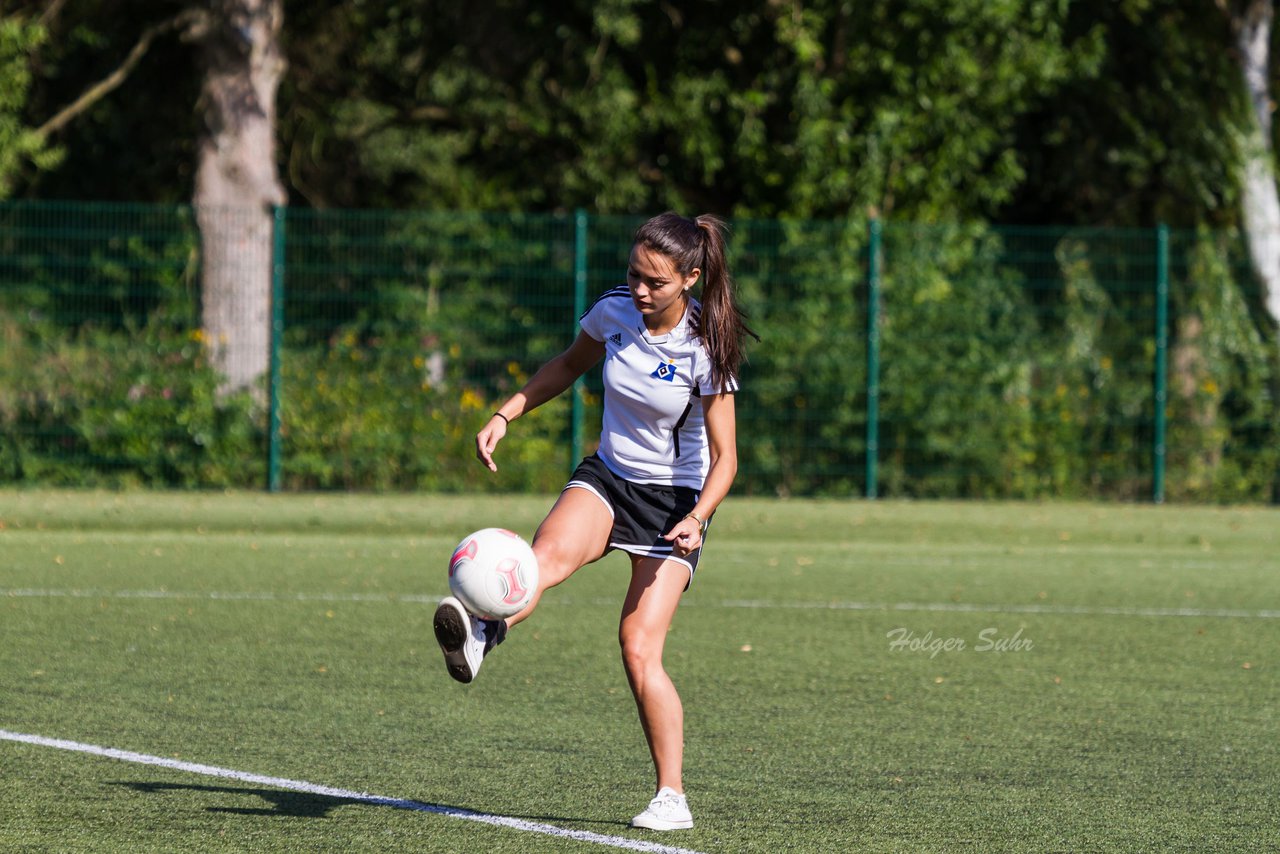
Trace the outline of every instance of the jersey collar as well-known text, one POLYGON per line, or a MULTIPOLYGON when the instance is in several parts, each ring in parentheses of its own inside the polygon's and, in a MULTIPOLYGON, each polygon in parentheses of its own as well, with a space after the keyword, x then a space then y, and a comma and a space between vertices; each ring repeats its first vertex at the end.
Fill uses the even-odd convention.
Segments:
POLYGON ((682 317, 672 329, 660 335, 652 335, 648 330, 643 321, 641 316, 636 330, 645 342, 652 345, 664 344, 674 340, 681 340, 687 337, 688 325, 695 301, 691 297, 687 303, 682 317))

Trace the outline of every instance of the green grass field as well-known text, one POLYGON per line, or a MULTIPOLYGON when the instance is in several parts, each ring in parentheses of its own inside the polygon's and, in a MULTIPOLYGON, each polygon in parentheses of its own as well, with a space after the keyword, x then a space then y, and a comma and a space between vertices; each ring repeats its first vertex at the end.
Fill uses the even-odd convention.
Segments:
MULTIPOLYGON (((445 564, 452 547, 468 530, 498 523, 530 536, 551 499, 405 496, 0 492, 0 729, 198 763, 702 852, 945 851, 1270 851, 1280 843, 1280 510, 1111 505, 727 501, 717 518, 698 578, 682 604, 668 643, 668 667, 686 702, 686 784, 696 828, 664 835, 625 827, 651 794, 651 766, 615 648, 626 561, 614 554, 554 590, 467 687, 448 679, 431 635, 432 599, 446 592, 445 564)), ((603 844, 98 756, 0 739, 0 851, 606 851, 603 844)))

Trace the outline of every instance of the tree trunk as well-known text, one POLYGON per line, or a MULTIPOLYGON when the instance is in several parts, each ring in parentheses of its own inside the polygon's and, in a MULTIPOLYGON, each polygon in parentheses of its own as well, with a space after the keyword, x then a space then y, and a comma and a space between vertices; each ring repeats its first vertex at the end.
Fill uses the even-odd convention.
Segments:
POLYGON ((1229 430, 1220 421, 1221 391, 1211 372, 1205 353, 1205 322, 1193 311, 1177 319, 1177 331, 1170 359, 1171 375, 1170 390, 1185 408, 1186 416, 1180 425, 1181 431, 1180 454, 1186 456, 1178 463, 1183 472, 1182 487, 1194 497, 1212 496, 1215 478, 1222 465, 1225 452, 1224 444, 1229 430))
POLYGON ((194 201, 202 248, 202 326, 214 363, 226 379, 220 390, 223 394, 249 389, 262 400, 263 389, 259 381, 269 369, 273 208, 286 200, 275 160, 275 99, 284 64, 279 42, 283 13, 282 0, 213 0, 208 30, 200 35, 204 80, 200 102, 206 129, 199 143, 194 201))
POLYGON ((1232 20, 1242 72, 1254 119, 1244 150, 1243 199, 1243 215, 1253 266, 1263 286, 1265 304, 1273 322, 1280 324, 1280 196, 1277 189, 1272 140, 1272 103, 1269 88, 1269 51, 1274 12, 1272 0, 1250 0, 1239 7, 1232 20))

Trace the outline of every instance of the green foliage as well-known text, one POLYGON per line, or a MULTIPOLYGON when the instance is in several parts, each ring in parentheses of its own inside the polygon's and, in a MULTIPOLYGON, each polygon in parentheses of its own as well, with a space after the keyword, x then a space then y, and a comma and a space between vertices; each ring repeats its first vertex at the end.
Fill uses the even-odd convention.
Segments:
POLYGON ((0 314, 7 346, 0 353, 0 427, 6 439, 0 450, 0 481, 96 487, 138 485, 175 487, 250 486, 263 482, 262 433, 247 396, 227 398, 217 395, 219 377, 209 364, 198 334, 167 322, 162 313, 153 315, 145 325, 114 331, 91 326, 72 333, 47 324, 21 323, 12 313, 0 314))
POLYGON ((1030 379, 1027 368, 1035 328, 1020 287, 1018 274, 1007 265, 1002 240, 985 227, 955 228, 904 227, 887 232, 882 315, 882 462, 885 494, 918 496, 953 495, 980 497, 1033 494, 1038 491, 1027 481, 1034 469, 1026 447, 1035 434, 1028 403, 1030 379))
POLYGON ((1276 472, 1280 470, 1280 408, 1275 396, 1279 349, 1273 328, 1259 327, 1247 304, 1247 295, 1240 287, 1234 270, 1248 265, 1240 235, 1200 231, 1179 247, 1184 258, 1185 274, 1176 280, 1173 300, 1178 320, 1170 367, 1170 466, 1176 477, 1171 479, 1170 497, 1225 501, 1270 501, 1277 490, 1276 472))
POLYGON ((1067 78, 1055 97, 1041 102, 1016 118, 1016 148, 1021 154, 1026 176, 998 216, 1007 222, 1097 225, 1148 226, 1161 222, 1180 227, 1238 222, 1239 137, 1248 115, 1236 52, 1224 3, 1181 0, 1077 0, 1070 4, 1063 26, 1067 41, 1098 38, 1106 45, 1094 74, 1067 78))
MULTIPOLYGON (((196 43, 171 33, 156 40, 118 89, 78 114, 50 138, 59 159, 46 156, 20 174, 13 195, 19 198, 94 200, 174 204, 191 198, 198 138, 202 128, 202 111, 196 107, 201 84, 196 43)), ((28 20, 39 20, 47 36, 27 57, 32 75, 24 114, 34 126, 43 123, 77 101, 89 88, 112 75, 132 52, 143 32, 191 5, 183 0, 152 0, 143 4, 124 0, 80 0, 52 3, 42 0, 6 0, 5 7, 28 20)))
POLYGON ((1154 246, 1153 234, 1074 230, 1058 236, 1052 249, 1058 272, 1054 282, 1042 282, 1035 348, 1028 355, 1030 409, 1035 429, 1027 450, 1038 478, 1029 493, 1088 497, 1103 489, 1121 498, 1140 500, 1150 495, 1151 443, 1150 427, 1153 411, 1154 335, 1154 246))
POLYGON ((774 22, 778 43, 785 49, 779 110, 790 119, 776 128, 758 156, 779 156, 789 169, 782 182, 791 197, 764 213, 792 211, 817 217, 874 208, 887 215, 926 220, 988 216, 1006 202, 1023 178, 1022 155, 1014 147, 1012 130, 1019 116, 1050 97, 1068 81, 1092 76, 1106 48, 1096 32, 1068 43, 1063 32, 1067 4, 1050 2, 918 1, 807 5, 804 11, 781 8, 774 22))
POLYGON ((459 491, 550 491, 560 487, 571 467, 563 434, 568 423, 566 398, 555 400, 511 428, 511 439, 501 446, 498 456, 501 477, 496 477, 476 461, 474 435, 510 392, 526 379, 516 362, 506 364, 506 394, 492 396, 462 373, 462 345, 440 343, 436 349, 421 350, 421 335, 382 336, 360 339, 357 326, 338 331, 328 347, 286 349, 282 413, 284 456, 282 483, 288 489, 327 489, 459 491))
POLYGON ((198 299, 194 290, 194 237, 190 211, 153 206, 37 204, 14 201, 0 210, 0 311, 7 329, 0 394, 0 424, 5 435, 0 480, 81 485, 134 483, 188 487, 243 485, 261 482, 260 423, 246 400, 217 398, 218 379, 193 331, 198 325, 198 299))
MULTIPOLYGON (((1152 455, 1155 241, 1153 232, 890 225, 884 229, 881 334, 879 493, 915 497, 1116 497, 1140 500, 1150 496, 1152 455)), ((860 494, 865 487, 865 317, 862 246, 857 230, 831 233, 810 222, 763 238, 759 225, 737 263, 748 303, 760 307, 765 341, 753 350, 742 397, 742 488, 750 492, 860 494)), ((1168 475, 1168 495, 1201 500, 1267 500, 1276 484, 1279 423, 1270 391, 1277 345, 1253 324, 1238 282, 1246 278, 1239 242, 1206 235, 1195 242, 1180 238, 1172 249, 1175 284, 1168 475)))
POLYGON ((32 84, 30 57, 46 40, 48 34, 41 25, 31 23, 19 16, 0 12, 0 199, 8 198, 20 174, 31 165, 44 170, 54 167, 61 157, 61 150, 48 145, 47 140, 26 122, 27 102, 32 84))
POLYGON ((519 424, 501 452, 501 476, 496 478, 474 460, 474 434, 488 417, 535 369, 569 343, 571 331, 572 231, 560 218, 494 217, 465 214, 349 214, 312 212, 290 217, 291 274, 287 278, 286 326, 290 332, 283 362, 284 482, 287 487, 459 490, 558 489, 571 466, 567 445, 569 401, 558 399, 519 424))
MULTIPOLYGON (((473 435, 498 405, 571 340, 576 272, 584 273, 586 299, 617 283, 634 218, 590 217, 586 269, 575 271, 571 223, 563 217, 295 212, 288 218, 281 409, 284 488, 326 490, 553 491, 573 466, 571 396, 564 395, 513 425, 495 477, 474 461, 473 435)), ((997 229, 985 226, 915 226, 883 224, 881 302, 879 495, 919 497, 1108 497, 1140 500, 1150 496, 1154 445, 1155 231, 1105 229, 997 229)), ((261 487, 265 480, 265 415, 246 398, 221 398, 198 328, 198 306, 191 289, 189 216, 145 216, 135 209, 10 206, 0 216, 0 243, 9 259, 0 280, 5 346, 0 356, 0 480, 27 483, 261 487)), ((866 488, 867 229, 865 222, 737 220, 730 241, 731 261, 751 323, 764 340, 749 345, 738 406, 741 493, 769 495, 862 495, 866 488)), ((1172 231, 1167 495, 1178 500, 1269 500, 1278 484, 1280 419, 1274 396, 1279 351, 1272 331, 1251 321, 1247 255, 1232 231, 1172 231)), ((581 436, 589 453, 599 425, 599 379, 588 376, 581 436)))
POLYGON ((859 344, 865 339, 864 230, 853 223, 747 221, 735 234, 732 264, 753 327, 763 339, 749 345, 739 405, 741 470, 739 487, 750 493, 779 494, 857 494, 865 487, 862 475, 865 431, 865 351, 859 344))
MULTIPOLYGON (((280 166, 294 201, 316 207, 631 212, 673 207, 735 216, 861 218, 868 209, 915 221, 987 219, 1021 223, 1231 225, 1235 220, 1237 134, 1245 112, 1227 17, 1218 4, 1193 0, 904 0, 655 4, 634 2, 487 0, 465 4, 432 0, 286 3, 283 40, 289 66, 279 95, 280 166)), ((46 196, 171 202, 189 197, 199 120, 199 70, 190 43, 168 36, 156 42, 126 85, 61 132, 67 159, 54 171, 22 176, 18 190, 46 196)), ((182 7, 177 0, 138 5, 115 0, 79 0, 48 16, 38 64, 24 62, 41 38, 33 21, 46 4, 20 0, 6 21, 4 98, 27 105, 17 115, 49 116, 115 67, 145 27, 182 7)))
MULTIPOLYGON (((750 492, 858 494, 864 486, 866 217, 886 217, 883 488, 892 494, 1144 496, 1152 444, 1150 245, 1075 227, 1027 237, 1012 229, 934 223, 988 221, 1215 226, 1176 253, 1170 411, 1171 496, 1260 498, 1276 487, 1278 346, 1227 228, 1236 221, 1237 138, 1245 107, 1223 4, 1184 0, 933 0, 695 3, 372 0, 288 4, 283 37, 290 66, 280 96, 280 162, 294 201, 324 207, 556 211, 628 214, 665 208, 720 211, 742 224, 734 259, 748 307, 765 340, 752 350, 741 407, 751 435, 740 483, 750 492)), ((448 468, 469 455, 470 424, 565 342, 571 330, 572 226, 566 215, 344 215, 294 211, 286 270, 288 476, 294 485, 459 488, 483 472, 448 468)), ((30 130, 115 68, 143 30, 183 4, 88 0, 56 5, 17 0, 0 22, 0 194, 172 201, 188 197, 200 119, 193 45, 171 35, 158 40, 124 88, 77 119, 50 148, 30 130)), ((0 288, 24 343, 11 358, 39 360, 34 329, 59 357, 19 380, 62 362, 130 382, 98 392, 128 395, 146 362, 94 363, 88 341, 116 350, 142 336, 169 354, 187 346, 167 337, 197 326, 197 238, 188 212, 147 215, 137 205, 64 229, 57 212, 0 232, 0 288)), ((148 398, 130 413, 89 405, 49 375, 28 418, 43 440, 84 458, 82 410, 102 435, 125 423, 164 458, 172 409, 148 398)), ((549 482, 560 465, 564 414, 552 408, 534 432, 515 487, 549 482)), ((592 237, 589 292, 614 283, 627 238, 621 215, 592 237)), ((185 461, 136 475, 148 482, 187 478, 185 461)), ((140 449, 117 439, 101 453, 136 467, 140 449)))
POLYGON ((1127 225, 1229 223, 1236 219, 1237 137, 1245 112, 1227 17, 1217 4, 1195 0, 913 0, 652 4, 624 0, 549 4, 498 0, 466 4, 388 0, 376 3, 291 5, 286 39, 292 67, 281 93, 282 137, 295 195, 314 205, 635 212, 671 207, 743 217, 862 218, 869 207, 901 219, 1127 225))
POLYGON ((87 324, 116 329, 145 323, 151 313, 161 309, 171 321, 199 324, 198 263, 198 238, 190 209, 143 205, 17 202, 11 202, 0 208, 0 286, 13 304, 21 304, 33 317, 65 328, 87 324))
POLYGON ((916 2, 693 4, 675 7, 621 1, 606 3, 531 4, 492 2, 467 5, 393 2, 333 8, 313 4, 292 16, 289 39, 294 71, 282 90, 282 125, 296 187, 311 203, 476 208, 570 209, 579 205, 603 213, 674 207, 761 216, 843 217, 872 207, 916 217, 985 215, 1009 200, 1024 174, 1013 133, 1018 117, 1050 99, 1067 82, 1093 76, 1106 50, 1100 30, 1066 38, 1067 4, 1052 2, 916 2))

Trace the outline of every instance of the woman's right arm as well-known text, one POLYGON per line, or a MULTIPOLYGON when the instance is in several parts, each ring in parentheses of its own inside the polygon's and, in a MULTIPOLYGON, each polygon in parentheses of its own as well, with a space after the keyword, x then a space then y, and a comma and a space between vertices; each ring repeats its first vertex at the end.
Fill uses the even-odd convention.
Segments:
POLYGON ((604 343, 592 338, 584 332, 579 332, 578 336, 568 348, 542 366, 520 391, 506 401, 476 436, 476 457, 492 471, 498 471, 492 456, 499 441, 505 436, 508 423, 527 413, 563 392, 605 355, 604 343))

